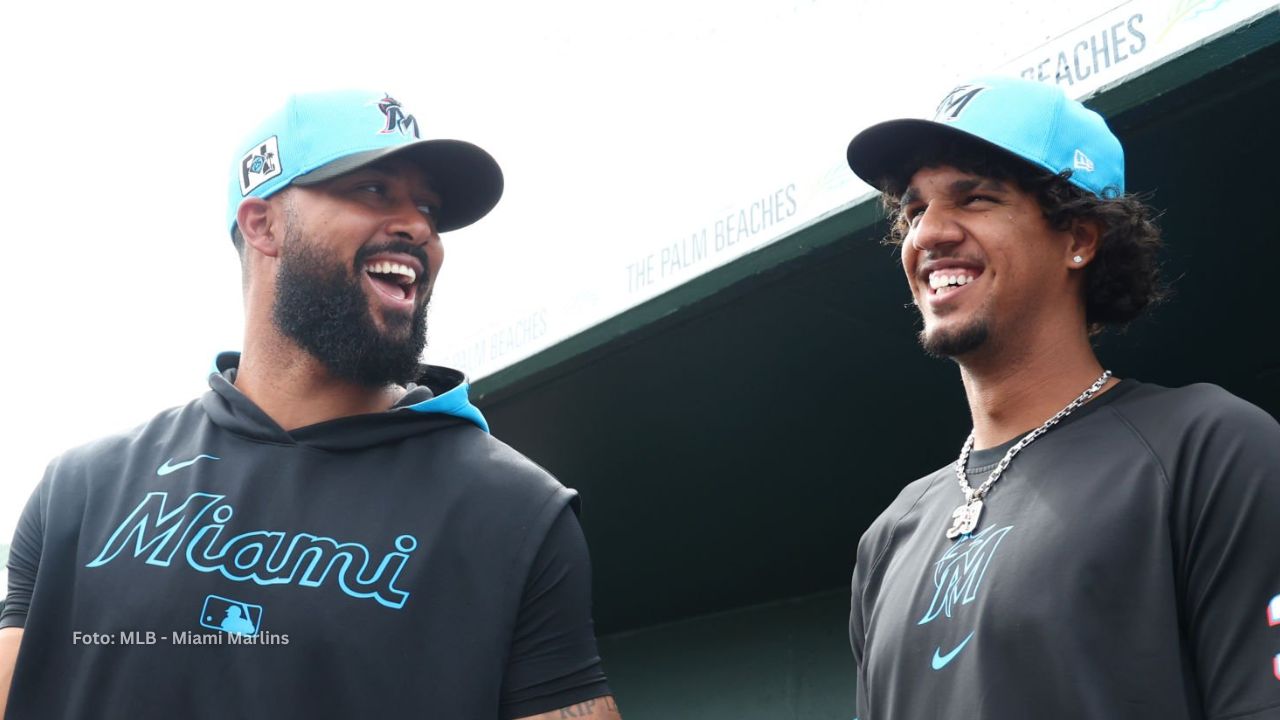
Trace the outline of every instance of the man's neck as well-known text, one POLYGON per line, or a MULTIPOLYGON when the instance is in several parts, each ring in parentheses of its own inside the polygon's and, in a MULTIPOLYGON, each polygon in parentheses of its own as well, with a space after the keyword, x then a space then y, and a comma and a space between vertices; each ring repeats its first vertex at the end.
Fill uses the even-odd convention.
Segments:
POLYGON ((236 376, 235 386, 286 431, 338 418, 385 411, 403 396, 404 389, 395 385, 372 388, 335 378, 317 359, 293 343, 283 339, 254 341, 247 337, 236 376))
MULTIPOLYGON (((1073 338, 1063 342, 1041 344, 1038 350, 999 357, 966 358, 960 361, 961 373, 971 413, 975 436, 974 449, 982 449, 997 446, 1040 426, 1078 396, 1102 374, 1103 370, 1086 338, 1073 338)), ((1113 377, 1099 390, 1100 395, 1119 381, 1113 377)))

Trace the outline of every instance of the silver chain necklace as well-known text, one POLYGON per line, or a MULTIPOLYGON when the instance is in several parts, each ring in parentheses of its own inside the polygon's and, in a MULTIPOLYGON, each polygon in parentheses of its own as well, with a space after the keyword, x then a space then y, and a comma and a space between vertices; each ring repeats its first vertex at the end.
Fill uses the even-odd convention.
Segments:
POLYGON ((983 509, 983 500, 1017 454, 1048 430, 1092 398, 1110 378, 1112 371, 1106 370, 1095 382, 1065 407, 1039 427, 1025 436, 1009 449, 986 480, 976 489, 971 488, 967 480, 966 466, 975 438, 972 429, 954 466, 960 487, 965 497, 965 504, 956 508, 952 515, 952 523, 946 532, 946 538, 951 539, 970 534, 976 529, 983 509))

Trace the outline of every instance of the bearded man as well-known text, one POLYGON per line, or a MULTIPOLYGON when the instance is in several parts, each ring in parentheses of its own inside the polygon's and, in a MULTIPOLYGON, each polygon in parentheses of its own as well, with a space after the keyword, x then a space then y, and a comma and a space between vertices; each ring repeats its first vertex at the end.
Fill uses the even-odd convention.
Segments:
POLYGON ((218 356, 205 395, 123 434, 69 451, 54 461, 26 507, 12 545, 7 601, 0 622, 0 714, 13 718, 427 717, 432 718, 619 717, 602 670, 591 619, 589 562, 572 491, 491 435, 460 371, 418 364, 425 343, 427 303, 444 258, 441 235, 486 216, 502 196, 502 170, 488 153, 464 141, 419 139, 417 119, 386 93, 345 91, 294 96, 251 134, 232 166, 227 226, 243 268, 245 331, 243 352, 218 356))

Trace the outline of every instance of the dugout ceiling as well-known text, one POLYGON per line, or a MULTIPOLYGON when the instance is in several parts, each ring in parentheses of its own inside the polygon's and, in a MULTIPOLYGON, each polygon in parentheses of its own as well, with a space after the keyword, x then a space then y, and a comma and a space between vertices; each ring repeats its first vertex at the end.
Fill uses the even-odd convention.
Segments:
MULTIPOLYGON (((873 200, 845 207, 795 233, 477 383, 478 403, 500 436, 583 494, 583 522, 594 560, 597 628, 606 634, 679 618, 841 587, 848 582, 859 534, 905 483, 953 459, 969 425, 955 366, 923 357, 914 340, 916 322, 894 253, 876 242, 883 232, 873 200)), ((1164 269, 1176 292, 1167 304, 1120 335, 1100 341, 1100 356, 1119 375, 1170 385, 1213 381, 1280 416, 1280 349, 1272 297, 1280 253, 1274 173, 1280 168, 1280 13, 1275 13, 1102 93, 1089 102, 1106 115, 1127 147, 1130 189, 1152 192, 1151 203, 1162 210, 1167 246, 1164 269)))

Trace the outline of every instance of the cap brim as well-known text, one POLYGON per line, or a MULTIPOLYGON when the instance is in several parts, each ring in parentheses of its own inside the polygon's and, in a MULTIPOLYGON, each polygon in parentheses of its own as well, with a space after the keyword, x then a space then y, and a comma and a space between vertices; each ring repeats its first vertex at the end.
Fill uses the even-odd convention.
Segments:
POLYGON ((847 161, 853 172, 870 185, 883 192, 892 183, 905 184, 916 169, 905 167, 904 163, 918 148, 944 140, 962 139, 1023 162, 1028 160, 1004 148, 973 134, 944 123, 920 119, 899 119, 876 124, 858 133, 850 142, 847 151, 847 161))
POLYGON ((347 155, 294 179, 292 184, 311 185, 345 174, 374 162, 393 156, 405 156, 417 162, 429 176, 433 188, 441 197, 441 207, 437 215, 437 232, 447 232, 465 227, 481 219, 495 207, 503 194, 504 178, 500 167, 491 155, 476 145, 460 140, 428 139, 405 144, 347 155))

